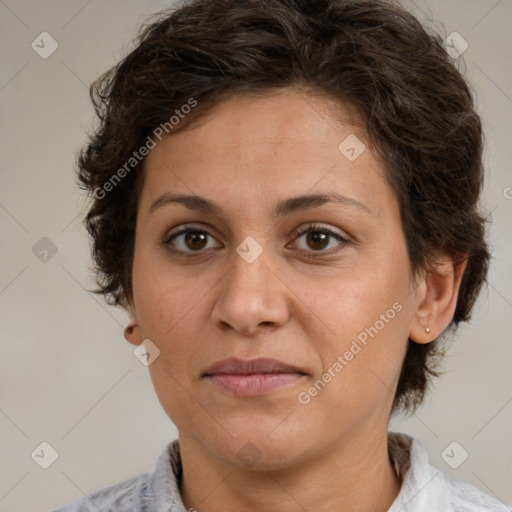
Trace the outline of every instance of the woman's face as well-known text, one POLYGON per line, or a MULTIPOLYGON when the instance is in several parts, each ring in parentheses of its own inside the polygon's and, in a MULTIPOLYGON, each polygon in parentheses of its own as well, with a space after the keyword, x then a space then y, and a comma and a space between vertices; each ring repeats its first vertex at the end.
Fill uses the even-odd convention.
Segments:
POLYGON ((335 104, 326 99, 284 88, 279 95, 233 98, 219 105, 201 126, 162 139, 146 158, 146 177, 139 203, 133 269, 133 311, 139 326, 130 340, 137 344, 148 338, 161 352, 149 367, 158 398, 182 437, 191 440, 207 452, 231 464, 276 468, 328 454, 335 446, 386 432, 393 397, 423 288, 413 286, 397 199, 384 177, 383 167, 364 144, 368 143, 362 127, 350 123, 346 109, 344 123, 332 113, 335 104), (237 364, 263 358, 275 359, 274 365, 260 361, 252 365, 237 364), (176 196, 201 196, 201 200, 171 200, 176 196), (213 367, 234 357, 235 363, 213 367))

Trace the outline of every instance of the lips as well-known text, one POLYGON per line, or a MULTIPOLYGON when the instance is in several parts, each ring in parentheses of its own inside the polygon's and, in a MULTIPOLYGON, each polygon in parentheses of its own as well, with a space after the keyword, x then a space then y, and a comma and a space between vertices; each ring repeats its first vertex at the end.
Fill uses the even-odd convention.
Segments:
POLYGON ((278 360, 269 358, 261 358, 245 361, 234 358, 224 360, 220 361, 209 367, 203 375, 210 376, 220 374, 242 375, 259 374, 292 373, 306 375, 303 371, 297 367, 288 364, 278 360))
POLYGON ((303 379, 306 373, 297 367, 275 359, 261 358, 247 361, 231 358, 213 364, 203 375, 208 381, 213 384, 217 390, 229 395, 239 397, 256 397, 266 395, 294 384, 303 379))

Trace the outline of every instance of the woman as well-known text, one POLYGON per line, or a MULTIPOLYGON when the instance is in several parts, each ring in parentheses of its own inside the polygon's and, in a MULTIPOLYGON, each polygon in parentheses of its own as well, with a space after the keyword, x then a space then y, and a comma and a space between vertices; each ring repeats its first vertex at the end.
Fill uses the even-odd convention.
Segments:
POLYGON ((482 185, 482 133, 469 88, 437 36, 428 35, 413 15, 391 1, 361 0, 192 0, 145 28, 134 51, 96 83, 92 93, 101 124, 79 159, 79 178, 94 200, 87 216, 100 289, 110 303, 127 308, 132 320, 124 335, 148 368, 160 403, 179 431, 179 439, 164 447, 154 471, 105 488, 58 510, 245 511, 459 511, 508 510, 502 503, 467 483, 451 480, 429 464, 424 446, 411 436, 387 431, 391 414, 414 411, 423 401, 443 337, 468 318, 487 272, 489 257, 478 201, 482 185))

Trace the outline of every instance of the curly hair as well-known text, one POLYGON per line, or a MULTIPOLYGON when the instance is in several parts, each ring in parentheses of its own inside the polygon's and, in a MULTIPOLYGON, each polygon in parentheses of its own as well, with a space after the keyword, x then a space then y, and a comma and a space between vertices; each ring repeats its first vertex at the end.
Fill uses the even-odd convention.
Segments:
POLYGON ((443 334, 429 344, 418 344, 410 339, 391 411, 414 412, 423 400, 432 376, 440 375, 435 369, 443 353, 441 341, 463 321, 467 322, 480 289, 486 278, 490 256, 486 242, 485 219, 478 209, 484 174, 482 160, 483 138, 481 120, 475 109, 469 86, 447 52, 440 35, 424 27, 411 13, 394 0, 189 0, 142 26, 133 51, 91 85, 90 94, 100 123, 78 156, 78 184, 90 193, 92 201, 84 222, 90 235, 98 293, 103 293, 108 304, 126 307, 132 294, 131 276, 138 200, 143 182, 144 158, 156 134, 161 139, 162 126, 169 135, 193 125, 218 104, 236 94, 263 94, 273 89, 302 85, 357 110, 365 124, 370 147, 383 160, 386 177, 397 196, 412 272, 427 271, 439 252, 467 260, 452 321, 443 334))

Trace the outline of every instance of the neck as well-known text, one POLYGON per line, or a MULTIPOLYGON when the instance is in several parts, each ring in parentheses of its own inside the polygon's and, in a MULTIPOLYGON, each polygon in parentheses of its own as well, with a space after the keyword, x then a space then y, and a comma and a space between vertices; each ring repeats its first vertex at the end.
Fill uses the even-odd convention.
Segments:
POLYGON ((313 457, 308 457, 292 467, 262 471, 241 469, 224 463, 207 452, 191 438, 180 435, 180 445, 183 467, 183 475, 181 485, 181 495, 187 510, 202 512, 224 512, 232 509, 241 512, 270 509, 274 512, 293 512, 307 510, 322 512, 337 510, 349 510, 355 512, 386 512, 391 506, 399 492, 401 484, 394 471, 388 455, 387 444, 387 431, 381 435, 368 438, 360 433, 347 437, 313 457))

